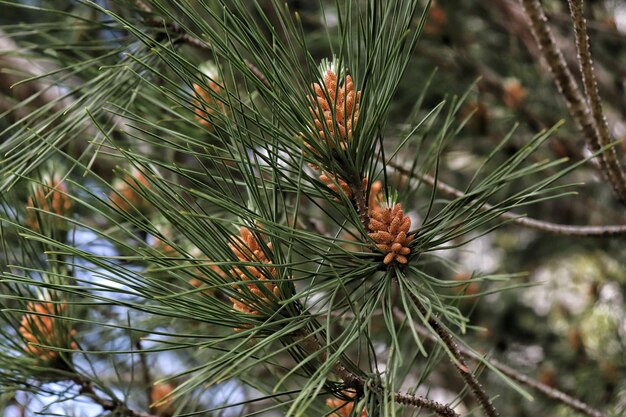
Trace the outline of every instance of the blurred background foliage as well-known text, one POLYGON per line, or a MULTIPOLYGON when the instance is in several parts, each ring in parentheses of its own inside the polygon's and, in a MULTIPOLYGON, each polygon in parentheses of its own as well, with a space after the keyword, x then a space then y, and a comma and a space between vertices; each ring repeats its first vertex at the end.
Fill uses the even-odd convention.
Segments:
MULTIPOLYGON (((437 262, 425 268, 431 275, 459 283, 449 294, 467 294, 458 304, 476 330, 466 334, 463 341, 481 353, 488 354, 551 387, 556 387, 600 409, 626 413, 626 279, 624 238, 559 236, 509 223, 461 248, 435 253, 455 265, 454 272, 437 262), (525 272, 514 281, 518 288, 506 289, 512 283, 495 281, 465 282, 475 274, 510 274, 525 272)), ((385 137, 400 137, 426 85, 422 109, 434 109, 442 99, 469 94, 459 110, 460 117, 472 116, 441 154, 440 180, 463 190, 475 171, 516 123, 515 134, 491 163, 500 164, 525 146, 535 134, 565 119, 564 125, 531 157, 533 162, 566 158, 576 163, 590 156, 554 85, 533 38, 520 3, 513 0, 472 2, 439 0, 431 3, 421 38, 391 103, 385 137)), ((6 141, 20 127, 13 124, 36 111, 44 115, 65 100, 50 100, 53 89, 37 95, 37 82, 13 86, 20 79, 93 58, 99 64, 73 68, 69 76, 60 70, 55 76, 64 77, 66 88, 79 88, 97 79, 103 68, 123 63, 133 66, 123 53, 133 51, 150 59, 135 38, 100 12, 75 0, 1 1, 0 23, 8 36, 0 48, 0 141, 6 141), (3 53, 16 44, 30 68, 12 68, 6 63, 16 55, 3 53)), ((626 151, 626 26, 626 4, 620 0, 586 1, 585 6, 598 81, 609 126, 622 154, 626 151)), ((624 209, 590 161, 558 181, 559 185, 577 183, 574 194, 524 207, 520 214, 555 223, 577 225, 624 224, 624 209)), ((194 340, 176 339, 177 350, 146 355, 113 355, 78 360, 84 366, 95 364, 90 373, 101 378, 117 397, 136 390, 131 381, 143 378, 140 363, 153 381, 213 359, 194 349, 194 340)), ((527 401, 495 374, 486 370, 480 378, 503 416, 576 416, 572 410, 531 390, 534 400, 527 401)), ((319 1, 288 1, 289 8, 299 11, 309 52, 317 62, 330 56, 328 36, 338 24, 334 1, 323 1, 324 15, 319 1)), ((58 403, 54 394, 32 394, 26 386, 21 392, 4 392, 0 407, 7 416, 35 415, 36 411, 92 416, 102 410, 83 399, 58 403)), ((141 334, 113 326, 83 337, 82 351, 126 351, 142 343, 144 349, 162 346, 150 340, 138 342, 141 334)), ((189 412, 215 407, 238 398, 239 402, 255 391, 229 379, 209 395, 197 389, 175 405, 189 412)), ((565 1, 543 1, 559 45, 574 74, 579 74, 569 12, 565 1)), ((95 308, 90 319, 112 324, 127 321, 137 328, 164 329, 173 324, 162 317, 138 314, 135 310, 95 308)), ((129 271, 153 268, 156 276, 173 263, 158 264, 160 233, 176 243, 175 231, 167 231, 168 220, 148 213, 151 223, 163 229, 136 238, 157 251, 154 262, 125 261, 129 271)), ((452 401, 464 385, 444 360, 432 374, 431 397, 443 402, 452 401)), ((74 243, 108 255, 124 255, 124 247, 85 230, 76 234, 74 243)), ((176 119, 182 109, 173 107, 171 114, 156 115, 162 126, 193 137, 199 133, 197 126, 176 119)), ((120 159, 103 156, 92 166, 103 181, 124 180, 126 174, 113 170, 120 159)), ((59 147, 78 158, 88 145, 89 131, 72 138, 60 138, 59 147)), ((182 42, 177 47, 196 66, 212 58, 211 53, 182 42)), ((23 258, 42 259, 38 243, 21 239, 23 258)), ((499 192, 506 196, 531 185, 537 177, 529 176, 499 192)), ((71 176, 75 182, 85 181, 84 196, 102 185, 90 178, 82 180, 77 169, 71 176)), ((195 334, 194 326, 202 326, 190 318, 175 322, 179 332, 195 334)), ((97 3, 116 12, 127 13, 124 2, 101 0, 97 3)), ((128 395, 130 406, 148 410, 144 395, 128 395)), ((271 0, 261 0, 258 12, 275 19, 271 0)), ((158 157, 184 164, 191 156, 173 152, 158 157)), ((28 188, 16 188, 14 206, 27 201, 28 188)), ((76 389, 54 381, 47 389, 53 392, 76 389)), ((231 407, 213 414, 238 415, 243 407, 231 407)), ((75 206, 86 223, 90 221, 88 206, 75 206)), ((153 406, 152 412, 165 416, 173 411, 165 406, 153 406)), ((161 149, 144 143, 146 159, 161 149)), ((407 179, 395 172, 390 177, 399 186, 407 179)), ((169 36, 156 27, 148 36, 169 36)), ((322 220, 314 219, 320 229, 333 228, 322 220)), ((5 248, 3 266, 14 261, 5 248)), ((430 195, 424 190, 413 197, 424 201, 430 195)), ((123 132, 110 131, 113 141, 123 137, 123 132)), ((10 300, 2 299, 4 308, 16 308, 10 300)), ((402 152, 419 152, 412 143, 402 152)), ((191 252, 193 248, 179 241, 182 250, 191 252)), ((6 376, 12 365, 0 364, 6 376)), ((342 39, 329 38, 337 49, 342 39)), ((380 337, 378 346, 384 350, 385 337, 380 337)), ((149 92, 158 101, 158 87, 149 92)), ((106 226, 93 217, 94 227, 106 226)), ((557 173, 556 166, 546 173, 557 173)))

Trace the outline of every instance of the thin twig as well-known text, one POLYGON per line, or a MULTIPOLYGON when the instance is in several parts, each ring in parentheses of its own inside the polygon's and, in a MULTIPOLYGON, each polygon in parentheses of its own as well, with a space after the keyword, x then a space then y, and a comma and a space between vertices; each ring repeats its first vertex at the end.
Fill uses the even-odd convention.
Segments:
POLYGON ((94 402, 102 407, 106 411, 112 411, 117 415, 129 417, 158 417, 149 413, 136 411, 129 408, 124 404, 118 401, 112 401, 101 397, 96 393, 90 380, 80 376, 76 376, 73 380, 80 387, 79 394, 90 398, 94 402))
POLYGON ((243 59, 245 64, 253 75, 260 81, 269 89, 273 89, 271 85, 263 73, 247 59, 243 59))
MULTIPOLYGON (((612 142, 606 119, 603 112, 598 90, 598 86, 593 65, 589 43, 586 21, 583 14, 583 4, 582 0, 568 0, 573 22, 576 39, 576 45, 578 52, 578 56, 584 89, 587 100, 595 125, 600 146, 604 147, 609 145, 612 142)), ((603 153, 609 170, 606 174, 612 176, 611 182, 620 188, 616 191, 623 201, 626 199, 626 175, 618 159, 615 148, 611 148, 603 153)))
MULTIPOLYGON (((421 396, 405 393, 398 392, 393 394, 393 398, 396 403, 430 410, 442 417, 459 417, 459 415, 448 405, 437 402, 421 396)), ((364 391, 367 381, 363 378, 346 369, 344 365, 338 361, 332 365, 332 372, 337 376, 342 379, 347 388, 355 389, 357 395, 361 395, 364 391)), ((308 353, 318 352, 322 350, 321 346, 315 335, 303 333, 299 335, 299 341, 308 353)), ((381 393, 383 389, 376 383, 371 383, 367 386, 381 393)), ((323 359, 326 360, 326 356, 323 352, 323 359)))
POLYGON ((135 343, 136 348, 138 352, 141 366, 143 382, 146 392, 145 392, 147 399, 147 404, 151 404, 152 402, 153 384, 151 375, 150 370, 145 352, 143 349, 142 344, 139 338, 135 343))
POLYGON ((201 49, 207 50, 211 50, 210 46, 207 43, 196 37, 188 34, 186 30, 176 23, 171 22, 169 23, 164 19, 162 17, 156 16, 153 10, 148 3, 142 0, 135 0, 135 6, 143 13, 150 16, 143 20, 147 24, 154 27, 164 27, 170 32, 179 36, 179 41, 183 42, 201 49))
MULTIPOLYGON (((179 36, 178 40, 187 44, 207 51, 211 51, 211 48, 209 44, 194 36, 189 34, 186 30, 176 23, 167 23, 163 18, 155 16, 153 10, 147 3, 142 0, 135 0, 136 7, 146 14, 152 15, 143 21, 152 27, 165 27, 171 32, 179 36)), ((253 75, 269 89, 272 89, 271 85, 263 73, 253 64, 248 60, 244 58, 243 62, 253 75)))
POLYGON ((362 181, 357 185, 352 185, 354 195, 353 199, 355 204, 360 221, 365 230, 367 231, 369 226, 369 215, 368 200, 367 191, 363 184, 364 181, 362 181))
POLYGON ((394 398, 395 402, 406 405, 428 409, 434 412, 443 417, 460 417, 457 413, 448 406, 426 398, 419 396, 407 394, 395 393, 394 398))
MULTIPOLYGON (((493 358, 487 359, 480 356, 462 345, 457 345, 462 355, 480 362, 484 362, 489 364, 511 378, 523 384, 535 389, 550 398, 561 402, 574 410, 581 412, 590 417, 606 417, 606 415, 600 411, 595 409, 589 405, 559 390, 542 383, 518 371, 493 358)), ((416 323, 412 322, 411 324, 417 333, 431 340, 436 342, 437 338, 428 329, 416 323)), ((393 313, 396 318, 401 321, 406 320, 407 316, 398 308, 394 306, 393 313)))
POLYGON ((436 317, 426 310, 426 309, 413 293, 409 292, 410 298, 417 309, 428 322, 431 327, 438 335, 440 340, 445 344, 453 358, 453 363, 459 374, 471 391, 473 395, 478 402, 486 416, 491 417, 498 417, 499 415, 491 400, 478 380, 467 365, 458 347, 451 334, 436 317))
MULTIPOLYGON (((591 237, 615 237, 626 236, 626 225, 583 226, 567 225, 548 222, 526 217, 517 213, 507 211, 499 215, 499 217, 509 220, 516 224, 533 229, 554 234, 568 236, 591 237)), ((405 175, 415 175, 422 181, 427 184, 436 188, 441 192, 451 197, 462 198, 466 196, 464 192, 426 174, 421 175, 412 173, 401 165, 396 163, 387 164, 405 175)), ((482 211, 487 211, 493 209, 492 205, 485 203, 479 209, 482 211)))
MULTIPOLYGON (((589 108, 579 90, 574 77, 570 71, 560 50, 557 46, 551 31, 547 24, 547 18, 539 0, 521 0, 527 15, 530 20, 532 31, 552 74, 558 89, 565 100, 569 113, 578 124, 590 149, 595 152, 608 143, 603 144, 594 119, 589 108)), ((626 205, 626 177, 617 160, 604 152, 599 157, 602 172, 608 180, 618 198, 626 205)))

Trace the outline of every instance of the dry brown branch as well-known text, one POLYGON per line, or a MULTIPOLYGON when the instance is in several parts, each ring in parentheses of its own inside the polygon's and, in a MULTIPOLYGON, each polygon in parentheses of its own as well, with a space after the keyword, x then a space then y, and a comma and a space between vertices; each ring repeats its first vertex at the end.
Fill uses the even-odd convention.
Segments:
POLYGON ((149 413, 137 411, 131 409, 121 402, 109 400, 101 397, 95 390, 90 380, 80 376, 76 376, 73 381, 80 387, 79 394, 90 398, 95 403, 101 406, 106 411, 110 411, 117 415, 127 417, 158 417, 149 413))
POLYGON ((451 360, 459 374, 469 388, 476 400, 477 400, 485 415, 489 417, 498 417, 499 414, 486 392, 474 374, 467 365, 452 335, 434 315, 426 309, 417 297, 409 291, 409 295, 414 305, 440 339, 445 345, 452 356, 451 360))
MULTIPOLYGON (((606 417, 605 414, 585 403, 565 393, 540 382, 512 368, 493 358, 487 359, 478 355, 470 350, 461 345, 458 345, 460 353, 466 357, 482 362, 486 362, 501 372, 509 377, 542 393, 548 397, 561 402, 574 410, 581 412, 590 417, 606 417)), ((422 326, 415 323, 410 323, 418 333, 436 343, 436 338, 429 330, 422 326)), ((395 306, 393 313, 397 320, 402 321, 406 320, 406 315, 399 309, 395 306)))
MULTIPOLYGON (((450 406, 416 395, 398 392, 393 394, 393 398, 396 403, 426 409, 434 412, 442 417, 460 417, 450 406)), ((340 362, 336 362, 332 367, 332 372, 344 382, 347 388, 352 388, 359 394, 363 392, 368 381, 350 371, 340 362)), ((299 342, 309 353, 318 352, 323 349, 316 337, 310 334, 301 334, 299 342)), ((383 389, 377 384, 370 383, 368 386, 381 394, 383 389)), ((324 353, 324 361, 326 356, 324 353)))
MULTIPOLYGON (((583 13, 583 4, 582 0, 568 0, 569 4, 576 38, 576 45, 578 52, 578 57, 587 104, 591 111, 599 141, 599 146, 604 147, 609 146, 612 141, 608 126, 603 111, 596 78, 590 49, 586 23, 583 13)), ((626 188, 626 176, 617 156, 615 148, 610 148, 602 154, 609 168, 607 174, 616 177, 610 180, 620 186, 619 193, 623 201, 625 194, 622 194, 626 188)))
MULTIPOLYGON (((529 19, 534 36, 547 63, 560 93, 565 100, 570 115, 577 123, 585 138, 588 147, 595 153, 608 143, 604 141, 591 111, 579 90, 574 77, 568 67, 547 23, 547 18, 539 0, 521 0, 529 19)), ((626 205, 626 176, 616 157, 615 151, 608 150, 598 156, 602 172, 608 180, 617 197, 626 205)))
MULTIPOLYGON (((510 220, 515 224, 537 230, 554 234, 568 236, 591 237, 615 237, 626 236, 626 225, 581 226, 560 224, 543 221, 527 217, 521 214, 508 211, 503 213, 498 216, 504 219, 510 220)), ((427 174, 418 175, 419 179, 427 184, 436 188, 437 190, 450 197, 457 198, 461 198, 465 197, 465 193, 427 174)), ((395 162, 388 165, 404 175, 414 175, 410 171, 395 162)), ((480 208, 481 211, 486 211, 494 209, 492 205, 485 203, 480 208)))

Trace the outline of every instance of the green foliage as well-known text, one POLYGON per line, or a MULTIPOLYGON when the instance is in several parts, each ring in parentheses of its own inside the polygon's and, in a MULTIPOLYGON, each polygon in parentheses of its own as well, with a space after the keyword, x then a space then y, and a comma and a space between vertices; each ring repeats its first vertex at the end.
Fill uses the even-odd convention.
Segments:
MULTIPOLYGON (((482 158, 459 198, 442 198, 424 179, 451 175, 445 158, 472 120, 464 110, 475 90, 474 84, 428 101, 439 75, 423 76, 410 98, 416 104, 400 124, 393 107, 426 20, 429 5, 410 0, 321 3, 319 13, 328 23, 323 31, 307 31, 302 15, 288 2, 209 1, 93 2, 69 2, 67 9, 0 1, 0 5, 36 16, 34 23, 6 25, 2 29, 21 47, 13 54, 45 68, 39 73, 25 71, 19 85, 39 85, 48 102, 4 128, 2 145, 0 231, 3 248, 0 277, 0 388, 8 405, 20 393, 52 394, 56 405, 84 395, 106 411, 132 416, 131 410, 147 410, 156 415, 215 415, 226 412, 248 415, 333 415, 325 400, 334 396, 355 405, 353 415, 414 415, 421 409, 396 401, 396 392, 427 394, 441 376, 455 372, 446 359, 463 369, 453 349, 442 338, 428 339, 419 329, 450 332, 458 343, 471 328, 466 300, 526 286, 515 269, 499 273, 473 273, 462 291, 451 277, 463 270, 445 255, 502 226, 501 214, 572 193, 566 176, 584 163, 537 156, 563 123, 538 133, 510 153, 509 144, 519 136, 513 128, 482 158), (387 261, 369 222, 374 205, 393 207, 399 202, 410 221, 408 264, 387 261), (341 108, 322 108, 347 90, 349 75, 354 81, 357 110, 340 118, 341 108), (334 89, 322 87, 330 65, 339 79, 334 89), (171 387, 170 397, 154 399, 154 384, 171 387), (374 182, 382 181, 382 202, 372 203, 374 182), (350 124, 354 129, 342 137, 337 131, 350 124), (484 285, 477 295, 467 291, 474 284, 484 285), (314 123, 328 113, 331 123, 314 123), (35 303, 55 309, 34 310, 35 303)), ((464 414, 471 403, 467 386, 443 401, 464 414)), ((526 391, 485 361, 506 389, 528 397, 526 391)))

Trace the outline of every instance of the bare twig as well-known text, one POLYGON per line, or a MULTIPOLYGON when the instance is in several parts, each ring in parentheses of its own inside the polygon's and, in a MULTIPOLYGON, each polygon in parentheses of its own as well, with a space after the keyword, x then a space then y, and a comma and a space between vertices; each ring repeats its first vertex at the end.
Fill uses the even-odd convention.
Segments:
POLYGON ((243 59, 245 64, 253 75, 263 83, 268 89, 272 89, 271 85, 263 73, 247 59, 243 59))
MULTIPOLYGON (((583 4, 582 0, 568 0, 573 22, 576 39, 576 45, 578 52, 578 56, 584 89, 595 125, 598 136, 600 147, 608 146, 611 142, 611 137, 603 111, 591 55, 587 30, 586 21, 583 14, 583 4)), ((604 154, 607 164, 610 169, 607 174, 615 176, 612 180, 622 187, 619 195, 623 200, 626 195, 626 176, 619 162, 615 148, 610 148, 604 154)))
POLYGON ((79 394, 88 397, 94 402, 102 407, 106 411, 111 411, 116 413, 116 415, 128 417, 158 417, 149 413, 136 411, 129 408, 124 404, 118 401, 113 401, 100 397, 96 392, 90 380, 80 376, 76 376, 73 380, 80 387, 79 394))
POLYGON ((428 322, 432 329, 436 332, 440 339, 446 346, 453 357, 453 363, 459 374, 469 388, 481 407, 486 416, 491 417, 498 417, 499 415, 491 400, 478 380, 467 365, 457 345, 452 336, 440 321, 428 311, 426 309, 413 293, 409 292, 410 298, 417 309, 428 322))
MULTIPOLYGON (((442 417, 460 417, 450 406, 429 399, 421 396, 398 392, 393 394, 393 398, 396 403, 430 410, 442 417)), ((360 395, 364 390, 367 381, 361 377, 348 370, 341 362, 335 362, 332 367, 332 372, 343 380, 347 388, 352 388, 360 395)), ((322 351, 321 346, 315 335, 303 333, 299 335, 301 346, 310 353, 322 351)), ((380 393, 382 389, 377 383, 370 383, 368 386, 380 393)), ((324 353, 324 360, 326 359, 324 353)))
POLYGON ((394 397, 395 402, 406 405, 410 405, 416 407, 428 409, 434 412, 443 417, 460 417, 457 413, 448 406, 426 398, 419 396, 406 394, 396 393, 394 397))
POLYGON ((353 199, 355 204, 360 221, 365 230, 368 230, 369 224, 369 214, 368 201, 367 190, 363 183, 365 181, 361 181, 357 186, 352 185, 354 195, 353 199))
MULTIPOLYGON (((551 31, 547 24, 547 18, 539 0, 521 0, 531 24, 532 31, 552 74, 559 91, 564 98, 571 116, 578 124, 590 149, 595 152, 608 144, 608 139, 604 144, 598 127, 590 109, 579 90, 574 77, 567 66, 563 56, 555 41, 551 31)), ((599 155, 599 159, 602 171, 608 180, 618 198, 626 205, 626 176, 616 157, 614 149, 612 156, 610 150, 599 155)), ((586 30, 583 37, 586 37, 586 30)))
POLYGON ((211 49, 207 43, 194 36, 188 34, 181 26, 176 23, 170 22, 166 22, 165 19, 155 15, 152 8, 148 4, 148 3, 142 0, 135 0, 135 6, 142 12, 150 16, 143 20, 147 24, 154 27, 162 27, 166 29, 170 32, 177 35, 180 41, 196 47, 200 49, 209 50, 211 49))
POLYGON ((135 343, 136 348, 138 352, 140 361, 143 381, 145 388, 146 392, 147 404, 151 404, 152 402, 153 382, 150 371, 146 355, 143 349, 142 344, 139 338, 135 343))
MULTIPOLYGON (((209 44, 194 36, 189 34, 186 30, 176 23, 166 22, 163 18, 155 16, 151 7, 144 0, 135 0, 136 7, 146 14, 151 16, 144 20, 144 22, 153 27, 163 27, 175 34, 180 38, 178 40, 187 44, 207 51, 211 51, 211 48, 209 44)), ((263 73, 253 64, 248 60, 244 58, 243 62, 253 75, 269 89, 272 89, 271 85, 263 73)))
MULTIPOLYGON (((462 355, 475 360, 487 363, 509 377, 523 384, 535 389, 550 398, 559 401, 577 411, 581 412, 590 417, 606 417, 604 413, 577 399, 559 390, 546 385, 516 370, 493 358, 486 359, 461 345, 457 345, 462 355)), ((428 329, 416 323, 410 323, 419 334, 433 341, 438 339, 428 329)), ((403 321, 408 317, 398 308, 394 306, 393 313, 396 319, 403 321)))
MULTIPOLYGON (((533 229, 554 234, 568 236, 591 237, 615 237, 626 236, 626 225, 583 226, 567 225, 548 222, 526 217, 522 215, 508 211, 500 214, 500 217, 511 221, 516 224, 533 229)), ((463 192, 429 175, 423 174, 422 175, 416 174, 423 182, 436 188, 441 192, 451 197, 459 198, 466 197, 463 192)), ((401 165, 396 163, 387 164, 397 170, 404 175, 415 175, 401 165)), ((493 209, 492 205, 485 203, 480 208, 481 211, 487 211, 493 209)))
MULTIPOLYGON (((540 382, 492 358, 489 362, 504 374, 517 381, 537 390, 550 398, 558 401, 568 406, 574 410, 581 412, 590 417, 606 417, 606 415, 600 411, 593 408, 580 400, 565 393, 540 382)), ((477 360, 481 359, 474 355, 477 360)))
MULTIPOLYGON (((78 101, 75 96, 67 91, 80 88, 85 81, 76 76, 63 73, 63 83, 47 78, 48 74, 60 73, 61 69, 54 64, 42 59, 36 59, 25 54, 20 46, 4 31, 0 29, 0 70, 0 95, 5 94, 9 97, 13 96, 16 100, 12 108, 3 108, 10 102, 0 103, 7 115, 11 115, 16 122, 15 126, 29 121, 34 109, 47 107, 50 112, 58 115, 53 118, 55 124, 63 117, 67 116, 67 112, 76 107, 78 101), (25 82, 28 78, 33 80, 25 82)), ((78 159, 84 156, 94 146, 88 141, 80 140, 62 141, 62 149, 78 159)), ((97 173, 104 178, 109 179, 115 164, 108 158, 98 158, 94 168, 97 173)), ((102 133, 93 124, 84 119, 81 123, 85 130, 81 132, 81 137, 100 138, 102 133)), ((107 113, 106 118, 111 126, 115 126, 123 132, 126 128, 128 121, 111 113, 107 113)), ((36 129, 47 129, 51 122, 47 120, 36 129)), ((22 143, 18 146, 27 146, 22 143)))

